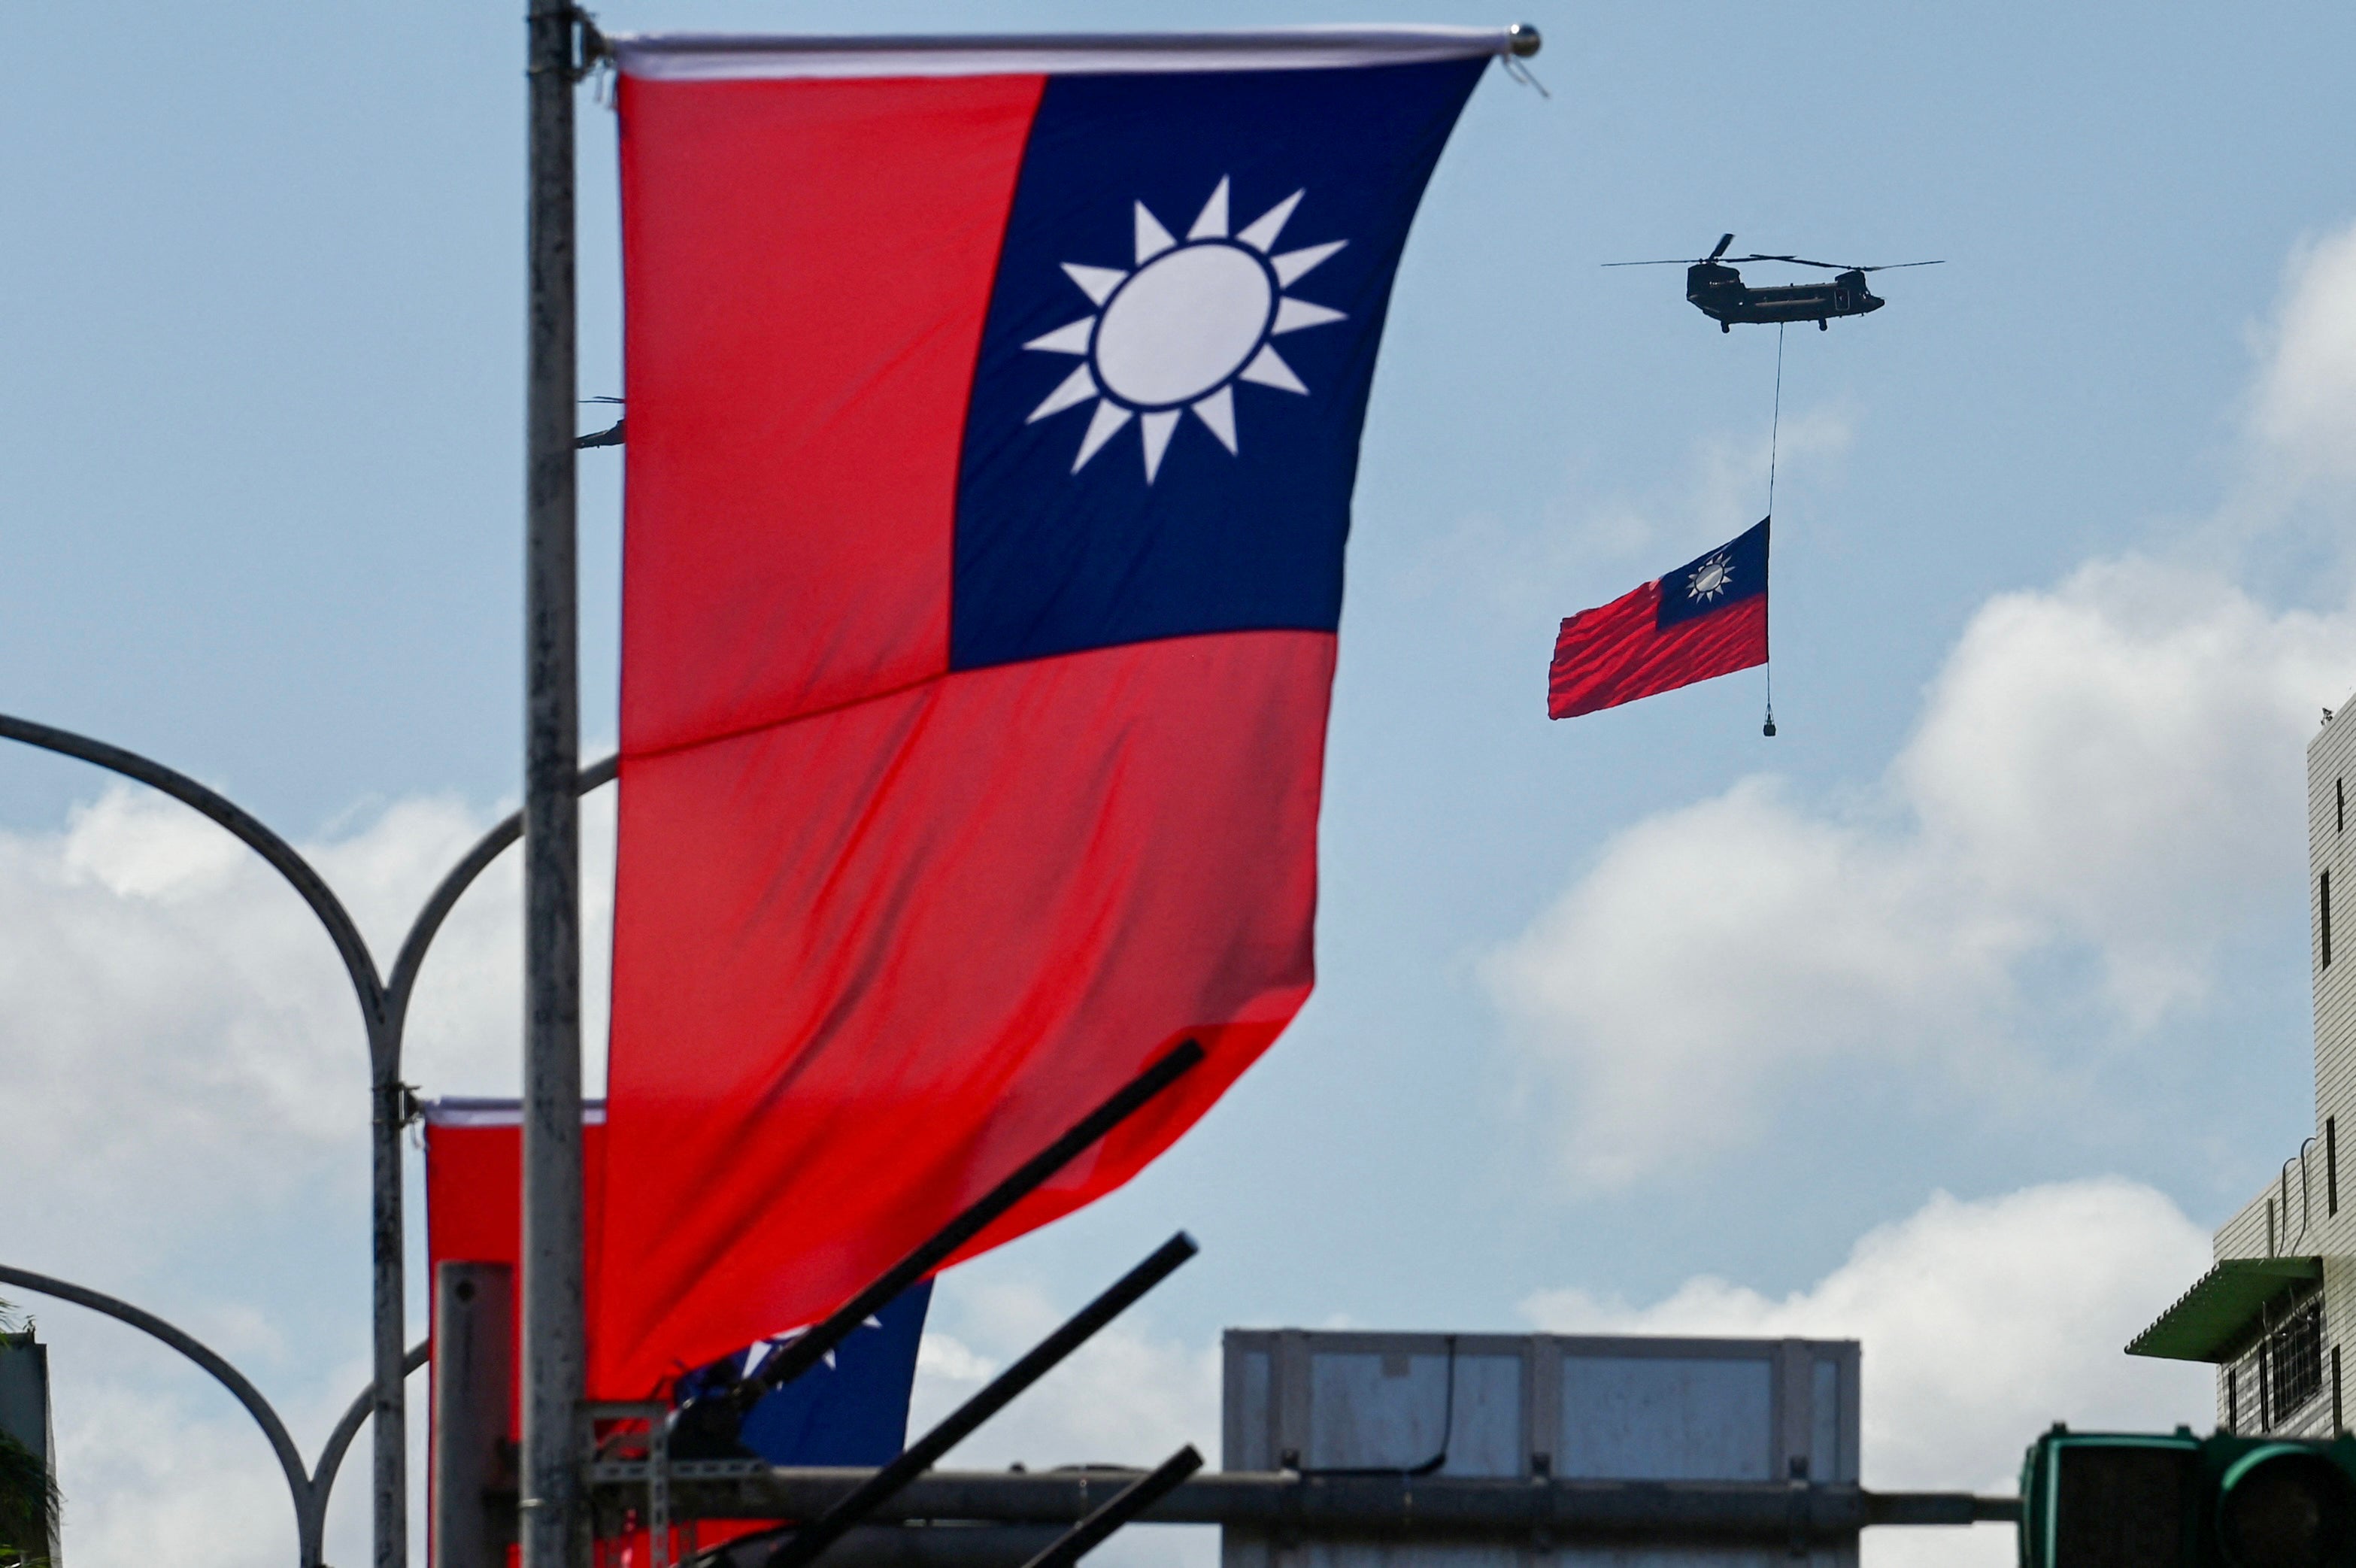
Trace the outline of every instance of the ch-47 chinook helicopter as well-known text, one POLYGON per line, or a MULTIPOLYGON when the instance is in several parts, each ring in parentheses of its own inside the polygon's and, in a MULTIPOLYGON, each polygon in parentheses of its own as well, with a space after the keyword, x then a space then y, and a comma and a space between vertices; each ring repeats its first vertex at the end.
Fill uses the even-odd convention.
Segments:
POLYGON ((1734 323, 1790 323, 1814 320, 1825 331, 1830 317, 1861 315, 1881 308, 1886 302, 1868 290, 1865 274, 1873 271, 1944 263, 1938 261, 1865 265, 1830 263, 1788 255, 1756 254, 1726 258, 1733 235, 1726 233, 1707 258, 1605 263, 1609 266, 1677 264, 1687 265, 1687 299, 1730 333, 1734 323), (1777 262, 1826 269, 1837 274, 1828 282, 1767 287, 1746 286, 1735 263, 1777 262))

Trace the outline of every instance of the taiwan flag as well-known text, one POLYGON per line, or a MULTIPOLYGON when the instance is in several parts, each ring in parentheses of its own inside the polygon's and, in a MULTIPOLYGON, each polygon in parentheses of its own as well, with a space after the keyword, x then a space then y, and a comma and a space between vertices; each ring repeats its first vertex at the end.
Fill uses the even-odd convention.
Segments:
POLYGON ((1768 660, 1768 570, 1770 520, 1764 519, 1736 539, 1599 608, 1588 610, 1562 620, 1549 673, 1548 716, 1558 719, 1584 714, 1763 663, 1768 660))
MULTIPOLYGON (((735 1435, 746 1450, 779 1466, 883 1466, 902 1452, 919 1343, 933 1286, 924 1280, 883 1307, 819 1366, 752 1405, 735 1435)), ((423 1112, 428 1282, 444 1262, 493 1263, 515 1269, 520 1254, 520 1107, 512 1100, 445 1099, 425 1103, 423 1112)), ((605 1182, 606 1107, 594 1100, 584 1105, 584 1221, 590 1238, 599 1234, 605 1182)), ((678 1379, 674 1391, 682 1398, 722 1391, 761 1360, 773 1345, 759 1341, 678 1379)), ((510 1434, 519 1430, 512 1376, 521 1359, 511 1355, 510 1434)), ((674 1438, 675 1457, 716 1457, 686 1452, 674 1438)), ((519 1294, 510 1303, 519 1321, 519 1294)))
POLYGON ((838 1305, 1183 1038, 1207 1058, 977 1242, 991 1247, 1117 1187, 1177 1138, 1276 1039, 1311 992, 1320 778, 1358 439, 1396 270, 1423 188, 1502 31, 1403 29, 1030 40, 617 38, 628 404, 620 800, 603 1263, 592 1301, 593 1389, 621 1398, 838 1305))

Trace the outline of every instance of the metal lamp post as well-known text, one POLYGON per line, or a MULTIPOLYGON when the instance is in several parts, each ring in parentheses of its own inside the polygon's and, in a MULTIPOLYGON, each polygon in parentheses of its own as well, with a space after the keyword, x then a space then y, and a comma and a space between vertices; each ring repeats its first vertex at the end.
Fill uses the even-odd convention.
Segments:
MULTIPOLYGON (((564 0, 530 0, 530 173, 527 447, 527 725, 524 808, 490 830, 443 880, 414 920, 386 978, 350 915, 313 865, 254 816, 192 779, 123 747, 32 721, 0 714, 0 736, 83 760, 162 790, 228 830, 281 873, 327 929, 356 993, 370 1056, 372 1318, 374 1568, 407 1568, 404 1227, 400 1134, 411 1112, 399 1069, 409 1003, 428 947, 460 895, 508 844, 526 836, 523 1276, 525 1486, 522 1525, 526 1568, 557 1568, 585 1561, 580 1410, 585 1372, 580 1136, 578 795, 615 778, 616 758, 578 768, 573 90, 601 42, 585 15, 564 0)), ((273 1412, 231 1367, 176 1329, 99 1294, 51 1281, 71 1298, 134 1323, 192 1356, 225 1382, 269 1432, 304 1513, 301 1467, 273 1412)), ((316 1530, 310 1531, 305 1564, 316 1564, 316 1530)))
MULTIPOLYGON (((252 1415, 273 1447, 289 1487, 295 1518, 300 1568, 321 1568, 325 1521, 331 1491, 344 1456, 361 1423, 385 1406, 380 1385, 373 1384, 356 1398, 329 1434, 315 1465, 307 1467, 275 1409, 234 1366, 184 1330, 152 1314, 104 1293, 28 1271, 0 1265, 0 1281, 91 1308, 142 1330, 187 1357, 220 1382, 252 1415)), ((422 1341, 409 1349, 399 1366, 402 1377, 425 1363, 429 1346, 422 1341)), ((392 1408, 399 1409, 397 1384, 392 1408)))
POLYGON ((579 865, 576 791, 578 729, 576 594, 576 369, 573 89, 582 73, 574 42, 596 36, 572 0, 531 0, 529 15, 528 401, 526 413, 525 1020, 521 1141, 521 1483, 519 1522, 522 1568, 586 1568, 589 1537, 585 1525, 585 1331, 581 1138, 579 865))
MULTIPOLYGON (((372 1384, 369 1414, 374 1416, 372 1478, 375 1568, 407 1568, 407 1503, 405 1407, 401 1371, 406 1362, 404 1233, 401 1132, 410 1116, 406 1090, 399 1074, 409 1004, 432 941, 466 889, 524 831, 524 813, 513 813, 488 830, 443 878, 412 921, 387 977, 380 979, 373 955, 347 909, 314 866, 279 835, 235 803, 175 769, 120 746, 29 720, 0 714, 0 737, 83 760, 142 783, 183 802, 234 835, 280 873, 320 919, 341 957, 359 1007, 369 1050, 371 1124, 372 1384)), ((613 779, 618 760, 610 757, 572 776, 574 797, 613 779)))

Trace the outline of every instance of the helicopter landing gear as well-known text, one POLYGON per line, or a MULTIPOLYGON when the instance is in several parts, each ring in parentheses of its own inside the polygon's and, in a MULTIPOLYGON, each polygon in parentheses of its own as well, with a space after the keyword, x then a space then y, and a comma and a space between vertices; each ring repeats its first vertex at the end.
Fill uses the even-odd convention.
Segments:
POLYGON ((1828 330, 1828 321, 1825 318, 1819 317, 1816 323, 1819 328, 1820 332, 1828 330))
POLYGON ((1720 324, 1722 334, 1730 334, 1731 329, 1731 326, 1730 322, 1722 320, 1720 324))

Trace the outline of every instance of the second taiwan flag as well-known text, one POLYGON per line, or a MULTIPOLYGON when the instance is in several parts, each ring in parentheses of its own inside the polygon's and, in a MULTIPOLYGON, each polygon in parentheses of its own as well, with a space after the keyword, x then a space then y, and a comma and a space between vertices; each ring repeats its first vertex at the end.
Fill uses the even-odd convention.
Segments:
POLYGON ((1599 608, 1588 610, 1562 620, 1549 674, 1548 714, 1553 720, 1580 715, 1768 662, 1768 571, 1770 521, 1764 519, 1736 539, 1599 608))
POLYGON ((1207 1060, 982 1239, 1000 1241, 1117 1187, 1173 1141, 1277 1037, 1311 991, 1320 775, 1358 439, 1396 267, 1425 183, 1501 32, 1435 28, 1007 43, 618 39, 628 416, 619 833, 604 1258, 593 1311, 594 1390, 618 1398, 831 1309, 1184 1036, 1202 1042, 1207 1060))

